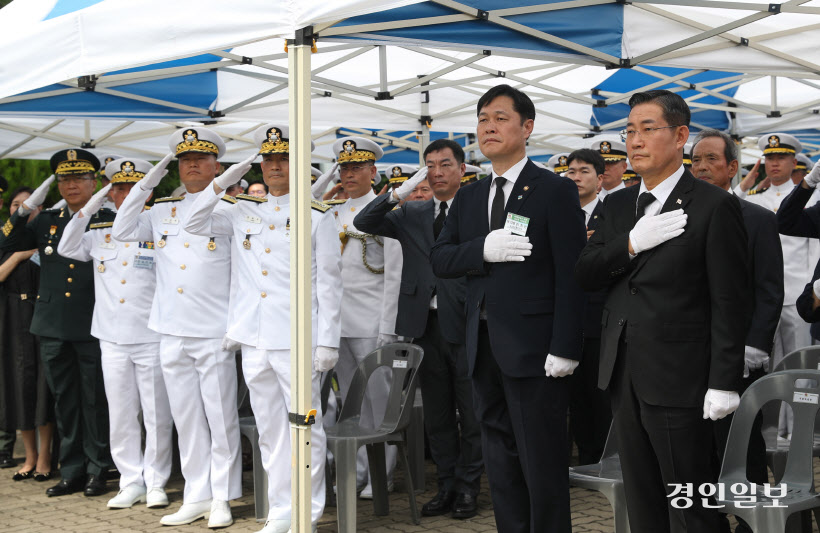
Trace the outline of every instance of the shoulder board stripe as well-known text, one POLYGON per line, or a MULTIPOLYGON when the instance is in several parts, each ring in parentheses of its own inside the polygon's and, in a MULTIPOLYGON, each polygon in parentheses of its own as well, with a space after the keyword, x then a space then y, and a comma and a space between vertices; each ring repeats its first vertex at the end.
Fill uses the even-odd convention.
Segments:
POLYGON ((348 200, 344 199, 342 200, 329 200, 324 202, 325 204, 330 205, 339 205, 344 203, 348 200))
POLYGON ((323 213, 328 211, 331 207, 331 206, 321 202, 319 202, 315 200, 311 200, 311 208, 315 210, 319 211, 323 213))
POLYGON ((144 206, 143 210, 145 211, 149 211, 151 208, 151 206, 146 206, 148 205, 144 206))
POLYGON ((237 200, 233 197, 229 195, 225 194, 221 199, 221 200, 232 204, 236 204, 237 202, 237 200))
POLYGON ((264 203, 268 201, 267 198, 260 198, 258 197, 245 194, 240 194, 236 196, 237 201, 238 200, 243 200, 250 201, 258 203, 264 203))
POLYGON ((112 227, 113 225, 113 221, 111 222, 104 222, 91 224, 89 225, 89 229, 97 229, 101 228, 112 227))
POLYGON ((172 202, 177 201, 181 201, 185 198, 183 197, 166 197, 162 198, 156 199, 154 203, 172 202))

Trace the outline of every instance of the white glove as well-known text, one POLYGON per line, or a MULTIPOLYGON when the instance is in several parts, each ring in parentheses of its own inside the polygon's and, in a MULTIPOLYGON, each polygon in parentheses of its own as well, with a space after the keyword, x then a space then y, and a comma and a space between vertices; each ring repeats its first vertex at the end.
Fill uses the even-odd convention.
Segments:
POLYGON ((339 163, 335 163, 328 172, 325 173, 318 177, 315 183, 311 187, 311 193, 314 199, 321 201, 327 187, 327 183, 335 176, 338 176, 339 163))
POLYGON ((560 357, 548 354, 545 364, 546 377, 553 377, 557 378, 567 376, 572 374, 579 363, 579 361, 560 357))
POLYGON ((524 261, 526 257, 531 255, 532 246, 527 236, 515 236, 508 230, 502 229, 498 229, 489 233, 485 239, 483 254, 484 260, 488 262, 519 262, 524 261))
POLYGON ((51 186, 55 179, 53 174, 48 178, 39 186, 31 194, 22 204, 18 209, 20 211, 20 215, 26 215, 43 204, 51 186))
POLYGON ((629 240, 636 255, 642 252, 653 248, 665 242, 682 234, 687 221, 688 216, 680 209, 673 211, 652 216, 644 216, 637 222, 629 234, 629 240))
POLYGON ((252 156, 240 162, 233 165, 220 175, 214 179, 214 184, 224 191, 233 185, 239 182, 244 175, 250 170, 252 163, 259 154, 253 154, 252 156))
POLYGON ((67 206, 67 203, 65 199, 61 199, 56 203, 49 208, 52 209, 61 209, 67 206))
POLYGON ((405 181, 397 188, 393 192, 393 196, 400 201, 408 197, 418 185, 419 183, 427 178, 428 170, 426 166, 424 166, 411 177, 405 181))
POLYGON ((745 346, 744 369, 743 377, 748 378, 751 370, 756 370, 764 367, 769 359, 769 354, 762 350, 751 346, 745 346))
POLYGON ((222 349, 228 352, 235 352, 239 350, 241 346, 241 343, 237 342, 225 335, 222 340, 221 345, 222 349))
POLYGON ((169 153, 150 170, 148 172, 139 182, 139 186, 144 191, 148 191, 153 190, 167 173, 166 167, 170 161, 174 156, 174 154, 169 153))
POLYGON ((804 179, 804 180, 809 187, 814 188, 820 183, 820 161, 816 162, 810 172, 804 179))
POLYGON ((338 361, 339 356, 339 352, 338 348, 332 348, 318 345, 314 353, 314 370, 318 372, 325 372, 331 370, 338 361))
POLYGON ((813 291, 815 296, 820 299, 820 279, 813 281, 813 291))
POLYGON ((398 336, 393 334, 380 333, 378 337, 377 344, 377 348, 385 345, 394 343, 398 342, 398 336))
POLYGON ((112 186, 112 184, 110 183, 94 194, 80 211, 83 217, 90 217, 97 213, 105 202, 112 186))
POLYGON ((738 408, 740 400, 738 393, 734 391, 725 391, 712 389, 708 389, 704 399, 703 414, 703 419, 710 419, 714 421, 721 419, 732 413, 738 408))

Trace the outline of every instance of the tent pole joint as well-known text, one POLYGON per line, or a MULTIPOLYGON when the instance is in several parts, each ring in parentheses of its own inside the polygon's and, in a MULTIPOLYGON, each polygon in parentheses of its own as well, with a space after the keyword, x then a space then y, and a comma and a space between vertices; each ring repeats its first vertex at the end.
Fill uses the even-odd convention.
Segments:
POLYGON ((631 63, 631 58, 620 58, 619 64, 618 68, 632 68, 633 66, 631 63))
POLYGON ((245 65, 249 65, 253 64, 253 58, 246 56, 242 56, 242 64, 245 65))
POLYGON ((81 143, 80 147, 84 149, 89 149, 94 148, 94 143, 85 141, 81 143))
POLYGON ((376 101, 387 100, 391 100, 395 98, 389 93, 391 92, 388 91, 379 91, 376 96, 375 99, 376 101))
POLYGON ((490 11, 480 10, 481 9, 477 10, 476 18, 480 20, 488 21, 490 16, 490 11))
POLYGON ((225 116, 223 112, 218 110, 210 110, 209 109, 208 114, 210 118, 221 118, 225 116))
POLYGON ((94 91, 96 87, 97 80, 98 78, 94 75, 86 75, 78 77, 78 87, 83 89, 86 91, 94 91))
POLYGON ((314 46, 314 40, 317 36, 313 33, 313 26, 306 26, 306 27, 296 30, 295 34, 294 39, 288 39, 287 42, 288 45, 300 46, 314 46))
POLYGON ((432 116, 428 115, 424 115, 420 116, 419 120, 422 125, 422 126, 426 126, 430 129, 433 120, 432 116))
POLYGON ((750 42, 748 38, 742 37, 740 39, 740 45, 743 46, 748 47, 750 42))
POLYGON ((770 3, 768 7, 768 12, 772 14, 779 14, 781 11, 781 4, 771 3, 770 3))
POLYGON ((781 117, 781 112, 778 110, 774 110, 772 111, 766 115, 768 119, 769 118, 777 118, 781 117))

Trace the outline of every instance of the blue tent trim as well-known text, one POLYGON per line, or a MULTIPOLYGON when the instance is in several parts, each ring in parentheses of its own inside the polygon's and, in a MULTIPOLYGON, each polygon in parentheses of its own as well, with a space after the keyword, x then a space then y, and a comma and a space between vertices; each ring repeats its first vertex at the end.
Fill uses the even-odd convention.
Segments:
POLYGON ((60 16, 68 14, 90 7, 103 1, 104 0, 58 0, 50 12, 44 19, 45 20, 56 18, 60 16))

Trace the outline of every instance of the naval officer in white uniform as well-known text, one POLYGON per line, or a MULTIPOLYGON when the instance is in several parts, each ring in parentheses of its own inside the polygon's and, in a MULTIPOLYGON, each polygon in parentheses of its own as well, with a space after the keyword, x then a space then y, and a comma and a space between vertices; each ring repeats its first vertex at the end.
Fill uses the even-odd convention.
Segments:
POLYGON ((108 162, 105 172, 111 182, 95 194, 65 228, 58 249, 59 255, 80 261, 94 261, 95 304, 90 334, 100 340, 104 384, 108 400, 111 455, 121 475, 119 493, 107 503, 109 508, 127 508, 138 502, 146 501, 149 508, 167 506, 169 501, 164 489, 170 475, 172 460, 172 433, 173 423, 159 358, 160 335, 147 327, 156 283, 153 241, 120 242, 111 238, 113 222, 102 222, 89 225, 92 216, 112 197, 115 208, 120 206, 131 189, 153 166, 147 161, 124 158, 108 162), (142 426, 138 418, 141 410, 146 436, 144 454, 141 443, 142 426))
MULTIPOLYGON (((181 467, 185 482, 183 505, 178 511, 161 519, 163 525, 183 525, 208 516, 208 527, 226 527, 233 522, 228 501, 241 496, 241 456, 238 416, 236 403, 237 379, 234 353, 223 348, 222 343, 226 329, 231 273, 230 236, 197 236, 186 232, 182 224, 198 195, 210 184, 220 167, 218 160, 225 152, 224 142, 217 134, 207 129, 190 127, 178 130, 169 139, 171 153, 153 168, 131 191, 119 209, 113 228, 113 238, 124 241, 153 241, 155 246, 157 286, 148 326, 162 335, 160 342, 160 358, 174 421, 178 431, 181 467), (187 190, 184 197, 158 199, 150 211, 142 212, 142 206, 166 172, 165 167, 174 155, 179 159, 180 180, 187 190)), ((239 173, 243 165, 234 165, 225 173, 239 173)), ((226 206, 235 201, 231 198, 222 204, 226 206)))
MULTIPOLYGON (((287 533, 291 523, 291 451, 288 415, 291 411, 290 260, 289 131, 284 125, 268 124, 256 130, 254 138, 262 156, 261 169, 270 193, 264 198, 239 194, 236 205, 222 211, 214 211, 224 190, 228 188, 236 177, 221 176, 197 198, 185 227, 191 233, 205 235, 233 235, 233 258, 238 272, 232 278, 234 296, 229 309, 227 339, 241 344, 243 373, 249 389, 259 435, 261 455, 268 477, 269 515, 263 533, 287 533)), ((312 279, 312 342, 313 350, 312 405, 321 406, 320 385, 321 373, 332 369, 338 359, 342 292, 340 247, 332 213, 327 205, 311 201, 312 279)), ((317 412, 311 431, 311 452, 312 522, 314 531, 325 506, 325 471, 326 439, 321 412, 317 412)))

